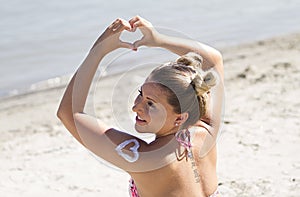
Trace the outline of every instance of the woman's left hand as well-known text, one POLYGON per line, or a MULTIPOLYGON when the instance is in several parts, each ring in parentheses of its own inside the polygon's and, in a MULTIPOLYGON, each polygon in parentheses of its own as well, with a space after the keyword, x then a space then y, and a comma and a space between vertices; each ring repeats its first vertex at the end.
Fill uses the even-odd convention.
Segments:
POLYGON ((140 40, 138 40, 133 43, 134 49, 134 50, 138 50, 136 49, 141 46, 155 47, 159 47, 159 46, 161 42, 161 34, 159 34, 150 22, 143 18, 139 16, 134 16, 129 22, 132 28, 133 33, 137 28, 142 32, 143 36, 140 40))
POLYGON ((118 18, 108 27, 106 29, 102 34, 97 40, 93 46, 92 49, 93 49, 98 45, 100 44, 102 46, 103 52, 108 53, 116 49, 121 48, 125 48, 134 49, 133 44, 126 42, 121 41, 120 38, 121 33, 125 30, 128 31, 132 31, 132 29, 129 23, 123 19, 119 18, 118 18))

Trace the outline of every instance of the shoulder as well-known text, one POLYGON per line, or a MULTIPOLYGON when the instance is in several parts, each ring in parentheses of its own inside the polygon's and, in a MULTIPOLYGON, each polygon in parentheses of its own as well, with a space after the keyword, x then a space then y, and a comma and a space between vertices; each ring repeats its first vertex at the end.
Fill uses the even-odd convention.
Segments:
MULTIPOLYGON (((109 153, 102 158, 110 162, 124 170, 128 172, 128 173, 145 172, 156 170, 161 168, 167 166, 177 160, 177 153, 181 147, 179 145, 174 136, 171 135, 157 139, 150 143, 149 144, 144 141, 140 139, 122 132, 115 129, 110 129, 105 133, 106 141, 110 142, 103 142, 106 144, 106 148, 114 150, 106 153, 109 153)), ((102 149, 102 157, 104 153, 105 154, 102 149)))

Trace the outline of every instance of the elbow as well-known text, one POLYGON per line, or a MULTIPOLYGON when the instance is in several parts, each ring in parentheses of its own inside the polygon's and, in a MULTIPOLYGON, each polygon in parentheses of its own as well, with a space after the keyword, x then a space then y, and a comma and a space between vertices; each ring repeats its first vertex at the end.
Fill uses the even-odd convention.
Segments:
POLYGON ((68 114, 65 110, 60 107, 62 106, 60 106, 56 113, 57 118, 60 119, 61 122, 65 122, 64 121, 67 117, 68 114))
POLYGON ((213 54, 213 59, 212 66, 218 73, 222 80, 223 82, 224 74, 223 59, 221 52, 220 52, 216 50, 215 50, 213 54))
POLYGON ((62 123, 66 126, 74 124, 74 114, 72 113, 73 112, 63 108, 59 108, 57 111, 56 115, 61 122, 62 123))
POLYGON ((65 107, 64 105, 60 105, 56 113, 57 118, 64 124, 66 123, 73 122, 74 120, 74 114, 75 114, 72 109, 68 108, 70 107, 65 107))
POLYGON ((214 54, 215 65, 222 65, 223 63, 223 57, 220 51, 216 50, 215 49, 214 54))
POLYGON ((58 110, 56 114, 57 118, 61 121, 60 122, 64 124, 65 120, 66 120, 66 116, 64 112, 59 110, 58 110))
POLYGON ((63 114, 63 113, 59 108, 56 113, 57 118, 61 120, 62 120, 63 114))

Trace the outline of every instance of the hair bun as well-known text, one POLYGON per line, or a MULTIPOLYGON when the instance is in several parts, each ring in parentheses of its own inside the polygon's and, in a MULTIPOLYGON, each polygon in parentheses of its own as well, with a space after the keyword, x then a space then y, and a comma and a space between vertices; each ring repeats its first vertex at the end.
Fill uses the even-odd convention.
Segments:
POLYGON ((214 73, 212 72, 208 72, 210 73, 207 73, 203 80, 208 87, 210 88, 216 85, 216 78, 214 73))
POLYGON ((204 71, 202 70, 202 66, 203 58, 198 54, 194 52, 190 52, 186 54, 177 59, 176 63, 192 67, 192 68, 195 72, 196 73, 192 76, 191 83, 194 87, 196 91, 198 96, 200 96, 208 92, 211 88, 211 87, 215 86, 216 82, 216 77, 214 73, 213 72, 209 72, 205 75, 204 76, 204 71))
POLYGON ((194 52, 190 52, 186 54, 177 59, 176 63, 181 64, 188 66, 190 66, 196 69, 198 68, 202 68, 202 66, 203 58, 198 54, 194 52))
POLYGON ((192 83, 194 84, 195 88, 196 91, 198 96, 200 96, 208 92, 212 87, 216 85, 216 82, 217 80, 214 73, 213 72, 209 72, 203 78, 199 75, 198 75, 193 79, 192 83))

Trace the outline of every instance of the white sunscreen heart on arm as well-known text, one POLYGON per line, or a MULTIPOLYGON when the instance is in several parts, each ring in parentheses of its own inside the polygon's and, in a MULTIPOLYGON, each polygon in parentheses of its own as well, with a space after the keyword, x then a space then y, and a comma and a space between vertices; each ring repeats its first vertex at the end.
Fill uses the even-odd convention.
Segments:
POLYGON ((138 149, 140 146, 139 142, 135 139, 128 139, 130 140, 126 140, 118 145, 115 149, 119 155, 125 159, 127 161, 131 163, 132 163, 138 160, 139 156, 138 149), (123 149, 129 144, 131 143, 134 143, 134 146, 130 147, 129 149, 133 154, 133 156, 131 156, 123 152, 122 149, 123 149))

